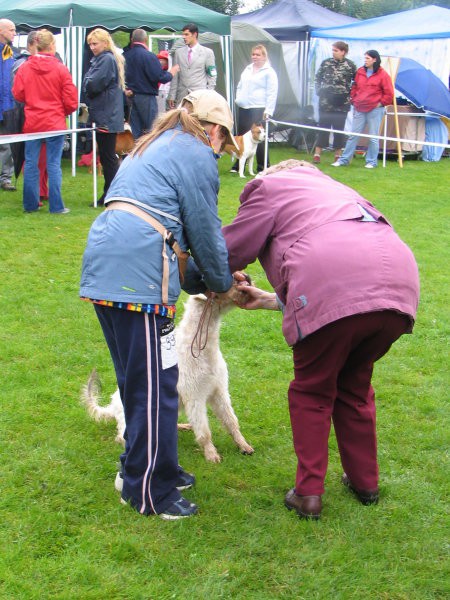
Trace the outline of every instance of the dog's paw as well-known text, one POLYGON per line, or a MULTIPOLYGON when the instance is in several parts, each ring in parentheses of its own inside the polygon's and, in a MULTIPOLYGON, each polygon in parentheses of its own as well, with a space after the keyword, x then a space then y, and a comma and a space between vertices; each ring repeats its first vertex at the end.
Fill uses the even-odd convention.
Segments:
POLYGON ((240 175, 240 178, 242 178, 246 179, 246 176, 244 175, 240 175))
POLYGON ((241 444, 240 449, 241 453, 245 455, 250 455, 254 453, 254 449, 248 444, 247 443, 242 445, 241 444))
POLYGON ((205 457, 208 461, 216 463, 220 463, 222 459, 215 448, 216 447, 211 447, 213 448, 205 448, 204 451, 205 457))
POLYGON ((188 431, 192 430, 192 428, 191 424, 187 423, 178 423, 177 425, 177 429, 181 431, 188 431))

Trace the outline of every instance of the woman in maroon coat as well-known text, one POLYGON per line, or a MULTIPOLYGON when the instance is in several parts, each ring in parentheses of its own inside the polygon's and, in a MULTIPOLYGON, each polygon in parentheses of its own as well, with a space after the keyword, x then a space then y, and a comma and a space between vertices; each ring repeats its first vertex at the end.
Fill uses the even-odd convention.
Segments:
POLYGON ((375 420, 375 397, 371 382, 374 364, 403 333, 411 333, 417 309, 419 293, 418 269, 412 252, 401 240, 387 220, 376 208, 350 188, 333 180, 308 163, 291 160, 268 169, 244 187, 238 214, 232 223, 223 230, 229 254, 231 272, 240 271, 258 258, 275 292, 271 293, 247 286, 238 286, 250 296, 244 308, 251 309, 263 308, 283 311, 283 333, 288 344, 293 347, 294 379, 290 385, 288 396, 295 451, 298 459, 296 486, 286 494, 285 504, 304 518, 320 518, 328 456, 328 440, 331 422, 333 422, 344 472, 343 483, 365 504, 377 503, 378 499, 378 474, 375 420))

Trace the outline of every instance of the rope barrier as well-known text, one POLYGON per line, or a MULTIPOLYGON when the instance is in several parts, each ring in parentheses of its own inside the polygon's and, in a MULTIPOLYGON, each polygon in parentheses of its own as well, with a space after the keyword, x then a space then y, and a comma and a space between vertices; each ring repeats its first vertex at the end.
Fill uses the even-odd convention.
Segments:
MULTIPOLYGON (((374 138, 385 141, 390 141, 408 143, 415 145, 424 145, 436 147, 450 148, 449 144, 408 139, 377 135, 372 135, 336 129, 337 130, 315 126, 303 124, 285 122, 281 121, 276 121, 272 119, 268 120, 273 124, 284 125, 290 127, 294 127, 298 128, 337 133, 342 133, 347 136, 352 136, 363 137, 371 139, 374 138)), ((408 113, 399 113, 399 115, 410 116, 408 113)))

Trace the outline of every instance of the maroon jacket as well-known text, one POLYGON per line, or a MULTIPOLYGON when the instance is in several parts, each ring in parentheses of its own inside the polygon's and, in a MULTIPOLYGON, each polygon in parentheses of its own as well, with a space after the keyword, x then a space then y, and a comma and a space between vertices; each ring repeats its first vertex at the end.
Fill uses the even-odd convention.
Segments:
POLYGON ((16 100, 25 104, 25 123, 23 129, 23 133, 30 133, 66 130, 66 117, 78 108, 78 93, 69 71, 54 55, 46 53, 39 53, 32 56, 19 67, 15 76, 12 92, 16 100))
POLYGON ((334 180, 317 169, 299 167, 255 179, 246 185, 240 199, 241 205, 234 221, 223 229, 229 255, 230 272, 244 269, 258 258, 273 288, 284 305, 283 332, 288 345, 293 345, 299 340, 331 322, 356 314, 390 309, 408 315, 413 323, 418 305, 419 287, 418 270, 412 252, 402 241, 382 214, 352 189, 334 180), (361 208, 368 212, 373 221, 364 221, 361 208))
POLYGON ((368 78, 364 67, 360 67, 356 73, 353 85, 350 92, 351 101, 355 108, 359 112, 369 112, 375 108, 381 103, 384 107, 393 104, 394 90, 391 79, 387 72, 380 68, 368 78))

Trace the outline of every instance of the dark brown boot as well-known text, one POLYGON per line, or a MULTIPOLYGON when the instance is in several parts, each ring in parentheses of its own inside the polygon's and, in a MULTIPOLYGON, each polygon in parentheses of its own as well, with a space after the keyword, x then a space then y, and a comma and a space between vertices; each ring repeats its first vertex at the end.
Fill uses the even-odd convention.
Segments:
POLYGON ((300 518, 318 520, 321 514, 322 506, 321 496, 317 495, 303 496, 296 494, 295 489, 291 489, 286 494, 284 502, 288 510, 295 510, 300 518))
POLYGON ((377 504, 379 499, 379 493, 378 489, 368 490, 361 490, 356 488, 352 483, 346 474, 344 473, 341 480, 344 486, 346 486, 358 499, 363 505, 377 504))

